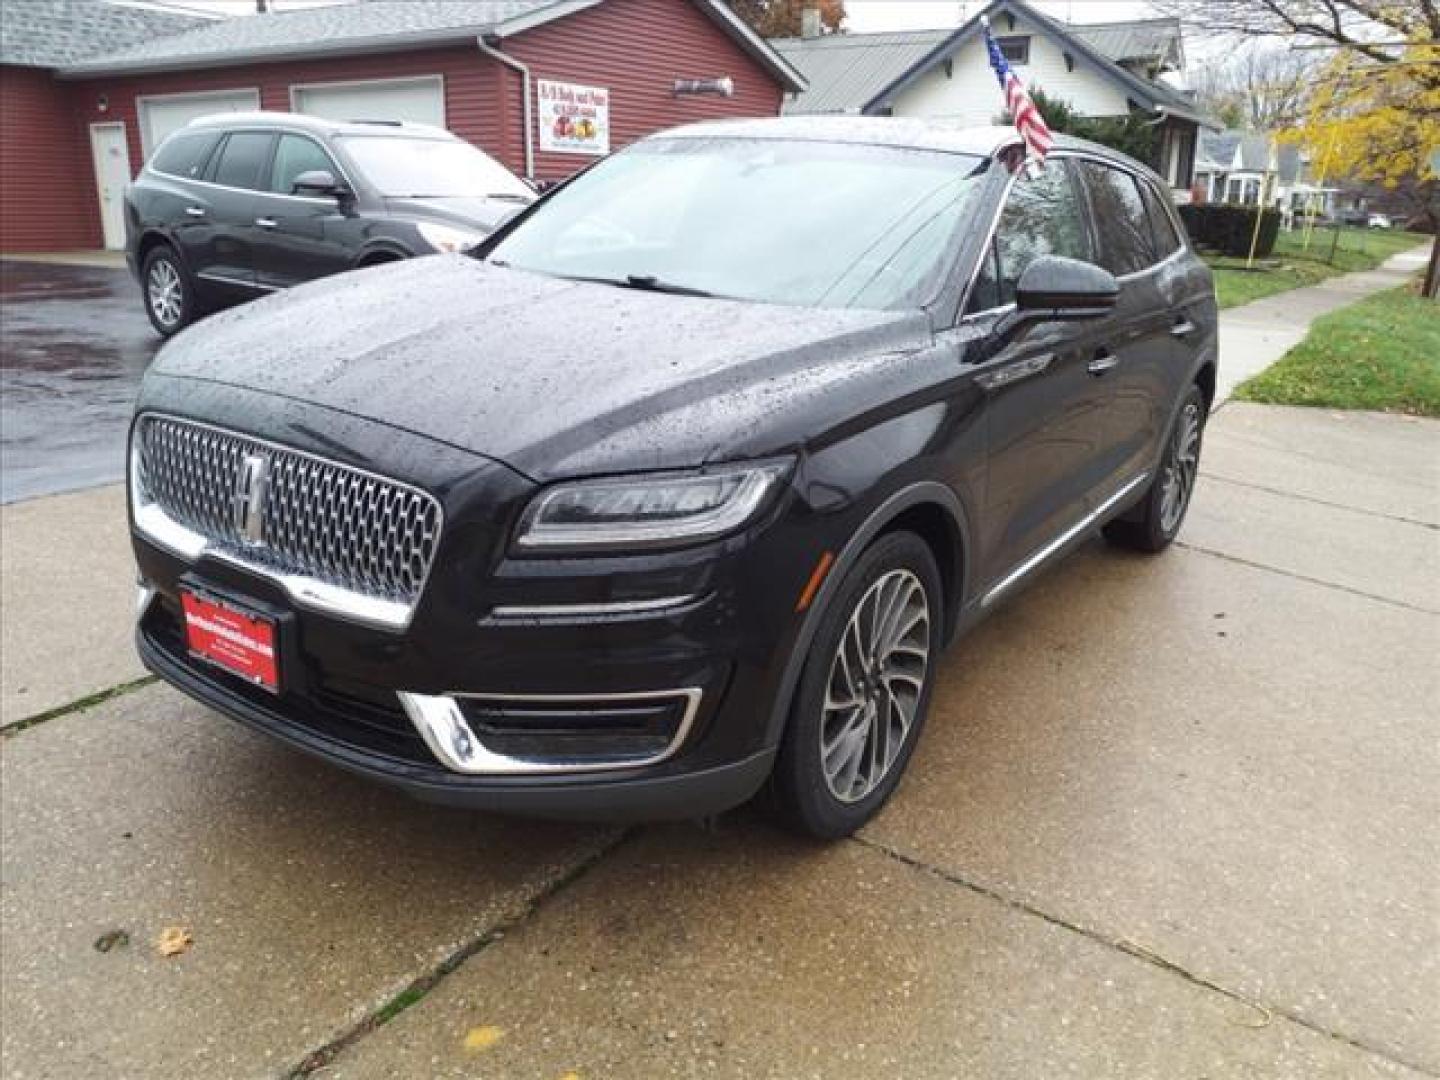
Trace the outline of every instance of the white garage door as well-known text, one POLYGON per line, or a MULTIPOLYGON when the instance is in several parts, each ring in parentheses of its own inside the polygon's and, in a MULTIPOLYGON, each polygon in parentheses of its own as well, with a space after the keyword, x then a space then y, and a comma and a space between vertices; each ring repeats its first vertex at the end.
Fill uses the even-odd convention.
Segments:
POLYGON ((147 160, 167 135, 196 118, 221 112, 254 111, 260 108, 259 92, 253 88, 223 91, 155 96, 138 98, 139 116, 143 151, 147 160))
POLYGON ((373 120, 404 121, 445 127, 443 80, 437 76, 433 77, 291 87, 292 107, 296 111, 334 120, 373 120))

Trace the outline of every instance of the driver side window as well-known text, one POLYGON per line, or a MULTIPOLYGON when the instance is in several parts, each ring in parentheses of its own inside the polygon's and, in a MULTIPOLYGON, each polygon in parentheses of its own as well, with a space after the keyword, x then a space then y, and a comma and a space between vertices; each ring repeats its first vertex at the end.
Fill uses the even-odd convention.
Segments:
POLYGON ((1014 183, 1002 213, 991 249, 987 252, 967 307, 967 314, 1014 303, 1019 276, 1037 258, 1050 254, 1089 261, 1091 255, 1080 203, 1068 161, 1051 158, 1038 175, 1032 178, 1027 168, 1014 183))

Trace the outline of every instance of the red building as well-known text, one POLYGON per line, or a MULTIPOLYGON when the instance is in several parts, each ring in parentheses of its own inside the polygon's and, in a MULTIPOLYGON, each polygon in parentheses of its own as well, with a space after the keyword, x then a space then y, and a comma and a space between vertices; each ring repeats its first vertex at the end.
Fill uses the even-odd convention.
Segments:
POLYGON ((376 0, 222 20, 197 19, 96 0, 5 0, 5 47, 0 66, 0 252, 119 246, 123 241, 122 190, 162 138, 194 117, 219 111, 287 110, 340 118, 399 119, 440 125, 475 143, 516 171, 543 180, 565 177, 605 153, 662 128, 701 119, 778 114, 785 94, 804 89, 802 76, 718 0, 376 0), (101 9, 119 10, 131 40, 105 40, 105 28, 60 35, 65 12, 90 20, 101 9), (155 22, 136 41, 137 14, 155 22), (88 49, 84 59, 63 56, 71 44, 88 49))

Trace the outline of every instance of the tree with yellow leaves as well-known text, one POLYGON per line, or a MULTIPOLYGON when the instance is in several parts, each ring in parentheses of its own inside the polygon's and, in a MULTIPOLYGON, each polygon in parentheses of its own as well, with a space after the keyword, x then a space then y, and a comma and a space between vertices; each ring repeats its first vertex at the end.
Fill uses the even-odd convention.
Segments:
POLYGON ((1440 46, 1428 41, 1407 46, 1393 61, 1377 62, 1349 51, 1335 56, 1315 85, 1306 117, 1290 137, 1308 147, 1313 168, 1331 177, 1339 176, 1383 186, 1404 197, 1416 214, 1428 218, 1431 231, 1440 228, 1440 179, 1431 168, 1431 157, 1440 147, 1440 81, 1419 78, 1416 74, 1440 69, 1440 46))
MULTIPOLYGON (((1433 231, 1440 231, 1440 178, 1432 167, 1432 157, 1440 147, 1440 0, 1156 0, 1157 6, 1186 18, 1193 25, 1219 34, 1282 39, 1295 49, 1316 49, 1331 54, 1322 75, 1315 81, 1305 119, 1289 136, 1307 145, 1315 173, 1378 184, 1400 195, 1433 231)), ((1440 284, 1440 246, 1438 242, 1427 281, 1427 291, 1440 284)))
MULTIPOLYGON (((1416 216, 1427 221, 1427 231, 1440 234, 1440 176, 1433 167, 1435 154, 1440 150, 1440 81, 1424 77, 1440 69, 1440 47, 1432 41, 1409 44, 1392 61, 1378 62, 1349 50, 1336 56, 1316 86, 1305 121, 1289 136, 1306 145, 1318 174, 1380 185, 1402 199, 1416 216)), ((1425 293, 1433 297, 1440 283, 1440 246, 1437 242, 1426 278, 1425 293)))

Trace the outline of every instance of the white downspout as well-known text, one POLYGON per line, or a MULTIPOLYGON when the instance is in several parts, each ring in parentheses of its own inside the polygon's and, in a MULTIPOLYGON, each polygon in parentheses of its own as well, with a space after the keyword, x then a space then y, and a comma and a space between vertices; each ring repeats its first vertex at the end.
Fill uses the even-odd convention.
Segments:
POLYGON ((534 140, 533 129, 531 71, 526 64, 494 47, 483 36, 476 39, 479 50, 485 55, 494 59, 503 65, 519 73, 523 81, 524 155, 525 178, 533 182, 535 178, 534 171, 534 140))

